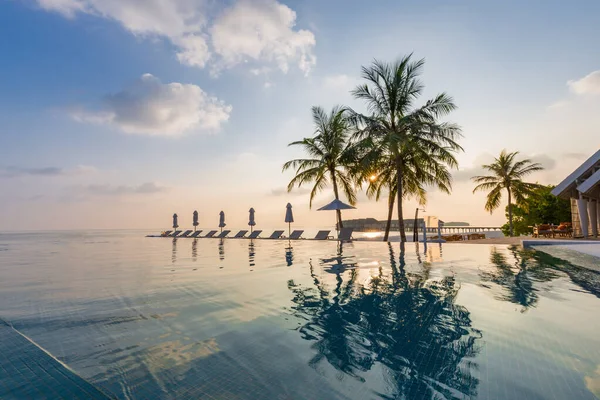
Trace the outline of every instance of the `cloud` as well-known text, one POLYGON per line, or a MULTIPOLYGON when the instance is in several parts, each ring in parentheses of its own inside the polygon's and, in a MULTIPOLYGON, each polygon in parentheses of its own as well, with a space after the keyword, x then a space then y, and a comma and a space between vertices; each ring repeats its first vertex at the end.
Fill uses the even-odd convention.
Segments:
POLYGON ((208 96, 200 87, 192 84, 172 83, 164 84, 157 78, 150 74, 145 74, 131 86, 119 92, 105 97, 99 110, 93 111, 82 109, 72 110, 71 115, 76 121, 91 123, 112 125, 127 133, 141 134, 161 136, 176 136, 191 130, 218 131, 223 123, 229 119, 232 108, 216 98, 208 96))
POLYGON ((157 184, 153 182, 148 182, 138 185, 121 185, 117 186, 108 184, 97 184, 72 186, 69 191, 79 196, 118 196, 144 194, 152 194, 166 192, 169 188, 157 184))
POLYGON ((32 168, 28 167, 22 167, 14 166, 0 167, 0 178, 12 178, 28 176, 46 177, 69 176, 91 173, 98 171, 95 167, 81 165, 71 169, 55 167, 36 167, 32 168))
POLYGON ((296 64, 306 75, 317 62, 312 50, 316 42, 312 32, 305 30, 294 30, 296 22, 296 13, 288 7, 273 0, 240 0, 231 7, 225 10, 210 29, 213 48, 220 60, 215 66, 229 68, 249 60, 275 63, 281 71, 288 72, 290 62, 296 64))
POLYGON ((218 2, 202 0, 37 0, 38 5, 43 9, 59 13, 68 18, 75 18, 79 13, 88 14, 116 21, 136 36, 166 38, 175 47, 176 56, 180 63, 201 68, 212 62, 213 72, 217 72, 224 68, 230 68, 249 62, 275 64, 282 72, 287 72, 292 63, 307 74, 316 61, 313 51, 315 44, 314 34, 308 30, 296 29, 296 14, 291 8, 274 0, 237 0, 232 6, 221 10, 218 2))
POLYGON ((595 95, 600 94, 600 70, 598 70, 593 72, 578 80, 573 80, 566 82, 571 91, 579 95, 589 94, 593 94, 595 95))
POLYGON ((273 196, 279 197, 280 196, 303 196, 308 195, 311 191, 310 189, 302 187, 300 188, 295 187, 292 191, 288 193, 287 188, 288 187, 285 187, 281 188, 276 188, 271 190, 270 195, 273 196))

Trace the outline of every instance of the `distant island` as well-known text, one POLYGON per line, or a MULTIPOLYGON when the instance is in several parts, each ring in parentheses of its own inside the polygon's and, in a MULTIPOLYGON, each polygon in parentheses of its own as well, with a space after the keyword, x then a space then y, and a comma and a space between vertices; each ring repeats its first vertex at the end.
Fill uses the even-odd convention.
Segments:
MULTIPOLYGON (((385 230, 386 222, 385 220, 378 220, 374 218, 361 218, 359 219, 353 219, 343 220, 343 226, 347 228, 352 228, 356 231, 366 232, 373 231, 381 231, 385 230)), ((438 227, 438 218, 434 216, 429 215, 424 218, 417 218, 417 226, 421 228, 424 222, 428 228, 438 227)), ((407 231, 411 231, 414 226, 414 219, 404 219, 404 226, 407 231)), ((398 220, 391 220, 391 230, 398 230, 398 220)), ((444 226, 448 225, 441 221, 444 226)), ((469 226, 467 224, 461 226, 469 226)))

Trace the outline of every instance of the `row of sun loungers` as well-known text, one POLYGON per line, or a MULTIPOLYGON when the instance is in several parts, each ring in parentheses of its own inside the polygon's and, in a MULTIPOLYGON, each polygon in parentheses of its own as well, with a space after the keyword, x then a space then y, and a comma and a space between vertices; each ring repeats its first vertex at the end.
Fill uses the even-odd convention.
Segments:
MULTIPOLYGON (((167 231, 163 232, 158 236, 162 237, 183 238, 225 238, 232 232, 229 230, 225 230, 217 235, 218 231, 214 230, 209 231, 206 235, 200 237, 201 230, 194 232, 191 230, 187 230, 183 233, 180 229, 175 231, 167 231)), ((238 239, 244 238, 249 239, 258 239, 263 231, 261 230, 255 230, 248 236, 245 235, 249 232, 246 230, 242 230, 232 237, 238 239)), ((341 229, 337 239, 344 241, 352 241, 353 228, 344 228, 341 229)), ((320 230, 312 240, 322 240, 333 239, 334 237, 330 235, 330 230, 320 230)), ((294 230, 287 239, 292 240, 296 240, 305 239, 301 237, 305 230, 294 230)), ((270 236, 260 239, 284 239, 284 230, 276 230, 270 236)))

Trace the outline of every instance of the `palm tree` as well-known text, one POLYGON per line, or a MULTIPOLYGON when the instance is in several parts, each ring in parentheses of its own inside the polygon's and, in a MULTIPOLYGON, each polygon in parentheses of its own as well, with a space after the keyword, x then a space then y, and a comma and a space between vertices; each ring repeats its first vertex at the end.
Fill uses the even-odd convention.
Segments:
POLYGON ((476 176, 471 179, 478 185, 474 188, 473 193, 480 191, 488 191, 487 200, 485 206, 485 210, 491 213, 500 206, 502 197, 502 191, 506 189, 508 201, 508 207, 510 236, 513 237, 512 199, 514 198, 517 204, 523 203, 526 198, 532 194, 535 189, 540 188, 538 184, 524 182, 523 178, 533 172, 543 170, 543 166, 538 163, 534 163, 529 159, 524 159, 517 162, 515 159, 519 152, 515 152, 509 153, 504 149, 492 164, 483 165, 484 169, 492 173, 492 175, 482 176, 476 176))
MULTIPOLYGON (((455 167, 457 163, 452 155, 446 159, 436 151, 430 153, 427 148, 416 145, 407 145, 403 147, 404 153, 401 158, 402 168, 404 173, 402 178, 403 198, 415 197, 420 205, 425 205, 427 201, 427 186, 437 187, 441 192, 450 193, 451 187, 451 175, 447 166, 455 167)), ((394 158, 389 155, 382 157, 380 153, 381 146, 373 146, 372 152, 363 159, 372 168, 365 169, 362 179, 368 182, 366 193, 368 197, 374 197, 379 200, 383 191, 388 191, 388 216, 383 241, 388 240, 395 199, 397 195, 397 170, 394 158)), ((418 139, 410 136, 409 141, 418 139)))
MULTIPOLYGON (((368 82, 356 88, 353 93, 356 98, 365 100, 370 114, 367 116, 352 112, 352 120, 359 127, 358 138, 372 138, 374 146, 373 153, 389 159, 396 174, 389 175, 395 180, 395 184, 386 185, 392 192, 394 185, 397 199, 399 229, 402 243, 406 241, 402 208, 402 200, 407 193, 412 193, 403 186, 410 185, 408 159, 416 150, 424 160, 435 158, 440 166, 447 167, 456 167, 455 151, 463 150, 456 141, 460 134, 460 129, 456 124, 438 121, 456 108, 451 97, 443 92, 419 107, 414 105, 424 88, 418 79, 424 64, 424 60, 411 61, 412 55, 408 55, 393 63, 389 64, 375 60, 370 67, 362 67, 362 76, 368 82)), ((450 175, 446 183, 449 189, 450 175)), ((421 179, 422 175, 417 174, 417 179, 421 179)))
MULTIPOLYGON (((356 201, 356 195, 349 167, 352 162, 352 154, 349 143, 349 124, 346 110, 338 106, 332 109, 328 115, 322 107, 312 107, 312 113, 315 130, 313 137, 290 143, 289 146, 301 146, 311 158, 303 159, 296 159, 286 162, 283 166, 283 171, 294 169, 296 174, 289 183, 287 189, 289 193, 295 186, 299 187, 307 183, 314 183, 310 196, 309 207, 312 207, 313 198, 327 186, 331 184, 333 188, 335 199, 340 200, 339 189, 341 188, 350 204, 354 205, 356 201)), ((341 211, 337 209, 337 220, 339 228, 343 227, 341 215, 341 211)))

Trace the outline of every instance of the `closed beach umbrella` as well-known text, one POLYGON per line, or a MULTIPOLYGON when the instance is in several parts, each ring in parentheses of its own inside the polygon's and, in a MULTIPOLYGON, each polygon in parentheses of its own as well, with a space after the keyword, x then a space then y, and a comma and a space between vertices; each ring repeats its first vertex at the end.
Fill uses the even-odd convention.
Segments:
POLYGON ((249 225, 251 229, 251 234, 254 226, 256 225, 255 218, 255 210, 252 208, 250 208, 249 211, 249 220, 248 225, 249 225))
POLYGON ((288 223, 288 238, 291 234, 291 223, 294 222, 293 214, 292 210, 292 206, 289 202, 286 206, 286 209, 285 222, 288 223))
POLYGON ((221 232, 222 232, 222 228, 226 226, 225 221, 225 215, 223 211, 222 211, 218 214, 220 215, 219 226, 221 228, 221 232))
MULTIPOLYGON (((335 199, 337 200, 334 200, 330 203, 318 209, 318 211, 327 211, 336 210, 334 211, 349 209, 354 209, 356 208, 352 206, 342 202, 342 201, 335 199)), ((337 225, 336 223, 336 228, 338 228, 337 225)))
POLYGON ((194 231, 196 231, 196 227, 199 225, 198 220, 198 213, 199 212, 195 211, 193 213, 193 221, 194 231))
POLYGON ((176 229, 179 227, 178 224, 178 217, 176 213, 174 214, 173 215, 173 228, 176 229))

